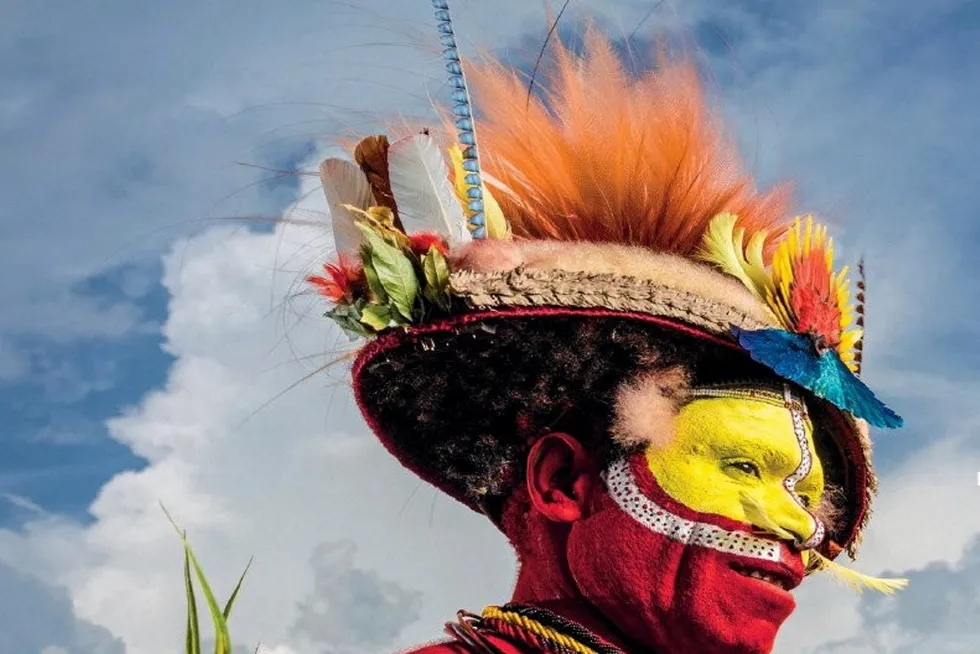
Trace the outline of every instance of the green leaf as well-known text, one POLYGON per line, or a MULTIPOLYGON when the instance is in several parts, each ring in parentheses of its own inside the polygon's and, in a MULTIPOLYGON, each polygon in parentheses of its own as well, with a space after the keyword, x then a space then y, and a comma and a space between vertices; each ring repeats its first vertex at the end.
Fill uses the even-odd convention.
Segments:
POLYGON ((232 593, 227 602, 224 609, 223 614, 226 621, 230 618, 230 614, 245 578, 250 568, 253 559, 250 558, 232 593))
POLYGON ((377 332, 382 330, 390 324, 392 320, 391 310, 388 306, 370 305, 365 307, 361 314, 360 322, 377 332))
POLYGON ((450 272, 447 260, 439 249, 435 245, 431 245, 425 258, 424 268, 427 282, 441 291, 449 287, 450 272))
POLYGON ((196 601, 190 569, 190 559, 185 548, 184 557, 184 575, 187 609, 187 624, 185 644, 185 650, 186 654, 200 654, 200 644, 199 623, 196 605, 196 601))
POLYGON ((387 207, 371 207, 366 211, 356 209, 355 214, 359 216, 355 221, 355 225, 364 233, 364 229, 370 230, 394 247, 403 250, 410 250, 410 243, 407 236, 394 226, 394 215, 387 207))
POLYGON ((395 229, 394 224, 394 214, 390 208, 382 206, 376 206, 367 208, 366 212, 370 217, 384 227, 389 231, 395 229))
POLYGON ((363 267, 372 300, 379 304, 387 304, 389 300, 387 292, 381 282, 372 262, 369 250, 363 260, 363 267))
POLYGON ((360 311, 357 304, 352 305, 337 305, 324 315, 333 320, 353 339, 360 337, 368 337, 371 335, 360 322, 360 311))
POLYGON ((389 297, 389 301, 406 321, 412 322, 413 310, 419 289, 414 266, 405 252, 392 246, 365 225, 358 222, 358 226, 368 239, 370 250, 370 260, 381 284, 389 297))
POLYGON ((230 637, 227 622, 208 583, 205 575, 193 552, 188 541, 174 520, 164 508, 165 513, 179 535, 184 546, 185 555, 189 560, 206 599, 211 616, 215 633, 215 654, 231 654, 232 650, 230 637))
POLYGON ((431 246, 423 261, 423 269, 426 281, 426 286, 424 292, 425 297, 444 310, 449 310, 449 266, 442 252, 436 246, 431 246))

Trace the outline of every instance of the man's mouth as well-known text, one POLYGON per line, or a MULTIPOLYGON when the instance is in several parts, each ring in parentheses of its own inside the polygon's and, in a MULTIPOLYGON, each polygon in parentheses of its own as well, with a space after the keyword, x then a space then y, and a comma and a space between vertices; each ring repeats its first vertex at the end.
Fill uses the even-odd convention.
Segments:
POLYGON ((781 572, 776 572, 772 570, 763 570, 757 567, 752 567, 733 562, 730 566, 732 570, 743 576, 748 577, 762 581, 781 589, 785 591, 790 591, 798 585, 789 574, 781 572))

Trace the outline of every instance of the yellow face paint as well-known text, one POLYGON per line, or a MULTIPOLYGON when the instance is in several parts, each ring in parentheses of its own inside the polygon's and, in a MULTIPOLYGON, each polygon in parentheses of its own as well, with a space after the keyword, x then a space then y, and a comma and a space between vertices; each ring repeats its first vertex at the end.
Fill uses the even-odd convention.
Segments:
POLYGON ((818 530, 818 523, 805 507, 816 508, 824 491, 823 470, 814 450, 811 425, 804 423, 806 444, 812 464, 808 474, 793 484, 791 478, 800 469, 804 454, 794 427, 792 414, 779 397, 709 397, 697 399, 681 408, 676 419, 676 436, 665 445, 651 445, 645 454, 651 472, 665 493, 693 510, 751 524, 781 537, 802 542, 811 538, 818 530))

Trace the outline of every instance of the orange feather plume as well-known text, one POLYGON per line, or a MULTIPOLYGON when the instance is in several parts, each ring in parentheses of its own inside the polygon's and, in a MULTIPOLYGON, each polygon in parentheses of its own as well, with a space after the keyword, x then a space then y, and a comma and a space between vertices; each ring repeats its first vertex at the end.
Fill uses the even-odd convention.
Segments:
POLYGON ((696 66, 690 61, 662 61, 656 69, 636 78, 627 72, 607 39, 596 28, 586 31, 582 55, 556 43, 555 72, 543 86, 543 97, 527 98, 527 84, 517 72, 492 59, 467 69, 478 109, 477 130, 485 183, 492 191, 516 237, 622 243, 689 256, 696 255, 711 218, 722 212, 736 213, 747 237, 761 230, 767 230, 766 260, 783 231, 789 196, 786 186, 760 193, 741 166, 732 146, 725 140, 706 103, 696 66))

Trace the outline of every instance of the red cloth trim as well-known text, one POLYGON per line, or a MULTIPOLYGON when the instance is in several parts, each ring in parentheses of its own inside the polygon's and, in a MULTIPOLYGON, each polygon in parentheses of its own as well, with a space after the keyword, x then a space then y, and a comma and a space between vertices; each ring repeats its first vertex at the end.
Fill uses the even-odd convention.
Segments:
POLYGON ((850 465, 845 465, 844 476, 845 489, 852 485, 857 496, 853 518, 850 523, 850 527, 844 539, 844 544, 849 544, 856 536, 869 511, 868 495, 869 479, 869 469, 866 463, 866 455, 855 433, 855 429, 839 411, 832 407, 826 412, 839 431, 852 434, 852 438, 846 438, 843 444, 837 439, 833 439, 838 448, 847 448, 842 453, 850 465), (860 470, 855 474, 857 468, 856 461, 861 461, 860 470))

